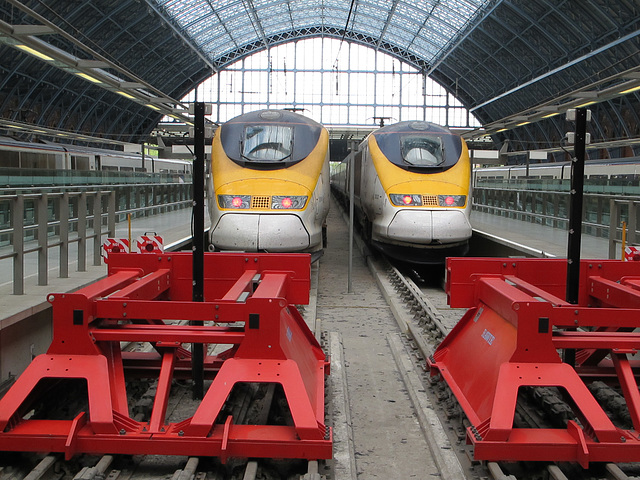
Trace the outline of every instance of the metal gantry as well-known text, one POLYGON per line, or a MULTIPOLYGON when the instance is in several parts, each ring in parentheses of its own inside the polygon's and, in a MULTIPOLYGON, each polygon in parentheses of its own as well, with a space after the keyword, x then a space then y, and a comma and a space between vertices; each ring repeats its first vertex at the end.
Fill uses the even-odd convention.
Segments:
MULTIPOLYGON (((573 106, 594 101, 593 133, 605 140, 640 137, 639 97, 637 70, 638 7, 634 2, 586 0, 578 5, 571 2, 488 0, 410 2, 406 0, 358 0, 347 24, 350 3, 337 0, 310 1, 249 1, 157 0, 96 3, 88 0, 70 4, 64 1, 6 0, 0 4, 0 20, 10 27, 0 33, 0 115, 5 132, 9 120, 137 143, 152 131, 162 114, 138 101, 101 88, 89 80, 55 67, 50 61, 16 49, 15 45, 21 38, 49 43, 69 55, 88 47, 111 63, 108 72, 129 82, 144 84, 133 97, 156 91, 169 98, 180 99, 207 77, 252 54, 297 39, 316 37, 335 38, 365 45, 398 58, 439 83, 487 126, 497 149, 508 138, 513 150, 558 147, 564 133, 560 117, 546 116, 564 108, 568 100, 576 100, 573 106), (619 85, 615 99, 606 92, 619 85)), ((75 67, 85 75, 105 66, 92 63, 99 59, 81 54, 75 67)))

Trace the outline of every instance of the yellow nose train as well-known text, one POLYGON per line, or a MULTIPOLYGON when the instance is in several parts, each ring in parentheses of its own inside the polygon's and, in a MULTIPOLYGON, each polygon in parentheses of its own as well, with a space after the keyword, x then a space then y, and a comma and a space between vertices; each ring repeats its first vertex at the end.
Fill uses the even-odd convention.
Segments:
POLYGON ((354 209, 367 241, 391 257, 416 263, 442 263, 447 256, 459 256, 467 253, 472 230, 469 220, 471 208, 471 168, 467 146, 463 139, 444 127, 423 121, 406 121, 383 127, 371 133, 360 145, 354 156, 352 165, 346 159, 332 174, 332 185, 337 197, 346 203, 349 197, 349 178, 354 175, 354 209))
POLYGON ((299 114, 277 110, 261 110, 238 116, 221 125, 215 134, 212 145, 211 166, 208 182, 208 207, 211 220, 210 243, 217 250, 227 250, 279 252, 316 252, 322 250, 325 222, 329 207, 329 140, 327 130, 321 125, 299 114))

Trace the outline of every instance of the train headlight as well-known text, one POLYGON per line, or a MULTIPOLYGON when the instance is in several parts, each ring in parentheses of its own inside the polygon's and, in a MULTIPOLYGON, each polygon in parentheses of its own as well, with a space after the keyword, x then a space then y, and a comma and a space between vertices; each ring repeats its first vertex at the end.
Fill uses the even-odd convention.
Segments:
POLYGON ((225 209, 249 209, 251 202, 251 197, 248 195, 218 195, 218 199, 219 207, 225 209))
POLYGON ((305 207, 308 197, 306 196, 272 196, 272 201, 271 205, 272 209, 302 209, 305 207))
POLYGON ((398 206, 422 206, 422 198, 420 195, 402 194, 390 194, 390 199, 393 205, 398 206))
POLYGON ((438 202, 439 206, 450 207, 463 207, 466 202, 466 195, 438 195, 438 202))

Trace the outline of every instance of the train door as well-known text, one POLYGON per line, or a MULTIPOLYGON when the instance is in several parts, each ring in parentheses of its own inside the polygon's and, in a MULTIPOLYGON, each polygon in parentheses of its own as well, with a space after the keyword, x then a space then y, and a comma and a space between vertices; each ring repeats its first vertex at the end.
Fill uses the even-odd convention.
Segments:
POLYGON ((101 158, 100 155, 96 155, 95 158, 95 169, 98 170, 102 170, 101 158))

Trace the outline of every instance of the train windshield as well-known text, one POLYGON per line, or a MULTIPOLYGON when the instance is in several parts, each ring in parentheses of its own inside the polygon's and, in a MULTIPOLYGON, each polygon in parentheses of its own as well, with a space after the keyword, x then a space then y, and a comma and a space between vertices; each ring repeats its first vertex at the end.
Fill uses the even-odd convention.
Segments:
POLYGON ((280 162, 291 156, 292 152, 293 131, 292 127, 277 125, 256 125, 245 127, 244 135, 241 149, 243 157, 248 161, 265 163, 280 162))
POLYGON ((437 136, 423 135, 411 135, 401 137, 401 148, 403 160, 410 165, 419 167, 424 166, 437 166, 442 164, 445 158, 444 151, 444 146, 441 137, 437 136))

